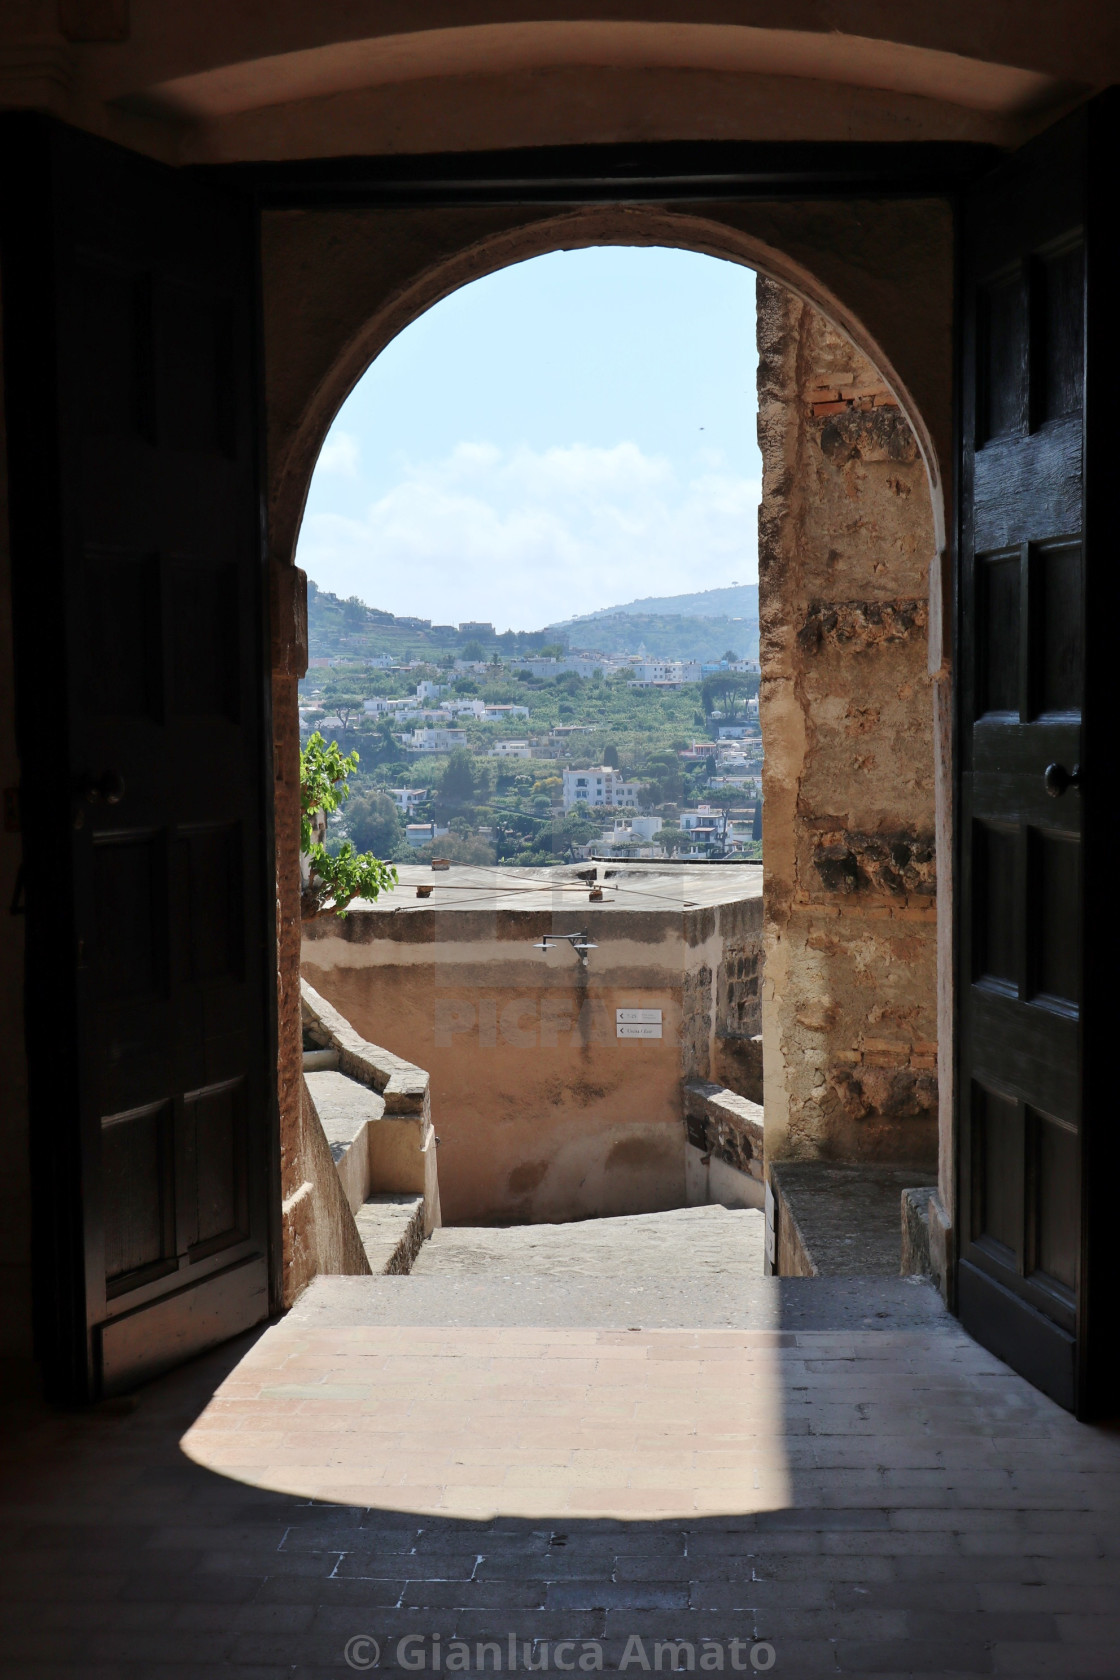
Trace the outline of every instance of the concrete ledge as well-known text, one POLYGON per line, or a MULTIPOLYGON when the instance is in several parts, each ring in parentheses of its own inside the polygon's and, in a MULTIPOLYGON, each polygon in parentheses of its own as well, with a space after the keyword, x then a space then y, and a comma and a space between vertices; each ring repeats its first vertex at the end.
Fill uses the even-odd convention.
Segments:
POLYGON ((684 1111, 689 1144, 740 1172, 750 1174, 761 1186, 764 1176, 764 1145, 763 1110, 760 1105, 721 1086, 703 1081, 692 1081, 684 1085, 684 1111))
POLYGON ((930 1204, 937 1194, 936 1187, 903 1189, 901 1199, 901 1254, 900 1271, 902 1275, 932 1276, 930 1217, 930 1204))
POLYGON ((430 1079, 426 1071, 363 1039, 338 1012, 306 982, 300 980, 304 1035, 324 1052, 337 1056, 337 1065, 305 1074, 305 1081, 318 1082, 326 1101, 329 1081, 349 1082, 370 1093, 366 1099, 352 1097, 336 1102, 333 1083, 328 1107, 339 1112, 319 1115, 343 1177, 351 1207, 355 1211, 374 1193, 423 1197, 425 1237, 441 1224, 435 1133, 431 1122, 430 1079), (344 1157, 352 1154, 352 1164, 347 1168, 344 1157))
POLYGON ((424 1220, 424 1201, 422 1197, 385 1194, 370 1196, 357 1211, 356 1223, 373 1275, 408 1275, 425 1239, 424 1220))
POLYGON ((951 1228, 936 1185, 903 1190, 901 1202, 902 1246, 900 1268, 902 1275, 927 1277, 933 1281, 944 1299, 948 1300, 949 1258, 951 1251, 951 1228))
POLYGON ((685 1147, 685 1173, 686 1199, 690 1207, 717 1205, 730 1209, 761 1209, 764 1204, 765 1188, 760 1178, 736 1169, 723 1160, 687 1141, 685 1147))
POLYGON ((928 1206, 931 1271, 932 1278, 943 1299, 948 1303, 950 1292, 950 1275, 953 1251, 953 1231, 951 1222, 938 1192, 931 1193, 928 1206))
POLYGON ((423 1070, 362 1038, 342 1015, 305 981, 301 979, 301 1000, 304 1032, 324 1048, 338 1054, 337 1066, 343 1073, 376 1091, 384 1097, 386 1114, 430 1115, 429 1075, 423 1070))
POLYGON ((356 1214, 373 1188, 371 1165, 371 1132, 384 1118, 384 1101, 376 1092, 339 1071, 326 1069, 305 1071, 304 1078, 309 1098, 331 1150, 332 1157, 352 1213, 356 1214))
POLYGON ((899 1276, 903 1243, 899 1213, 900 1199, 924 1169, 861 1163, 786 1161, 770 1164, 769 1175, 774 1201, 776 1275, 789 1276, 899 1276))

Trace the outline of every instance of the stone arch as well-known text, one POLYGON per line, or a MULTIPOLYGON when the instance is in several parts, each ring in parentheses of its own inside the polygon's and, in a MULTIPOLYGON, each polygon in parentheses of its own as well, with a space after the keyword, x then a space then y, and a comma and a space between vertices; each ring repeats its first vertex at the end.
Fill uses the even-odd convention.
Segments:
POLYGON ((914 431, 926 470, 938 552, 944 548, 946 525, 943 464, 934 431, 896 358, 873 333, 856 306, 795 253, 754 232, 709 215, 653 207, 620 205, 586 208, 534 218, 475 239, 419 269, 370 306, 329 349, 334 352, 306 392, 301 412, 291 417, 291 429, 274 450, 270 466, 270 526, 273 553, 282 564, 292 561, 311 477, 324 439, 342 403, 382 350, 419 316, 461 287, 511 265, 552 252, 610 245, 677 248, 739 263, 775 281, 814 306, 874 364, 914 431))
MULTIPOLYGON (((951 297, 952 247, 950 206, 936 200, 832 201, 821 203, 735 203, 696 207, 613 205, 564 210, 518 206, 267 213, 263 239, 268 377, 270 542, 276 568, 291 566, 310 479, 324 439, 344 400, 384 347, 431 306, 474 280, 541 254, 604 245, 678 248, 741 263, 809 305, 871 364, 913 429, 930 501, 928 576, 932 708, 926 714, 935 789, 940 929, 947 931, 951 917, 948 650, 944 645, 940 602, 948 521, 945 466, 952 450, 952 326, 946 298, 951 297)), ((951 1218, 952 1102, 949 1067, 944 1067, 939 1097, 939 1173, 942 1199, 951 1218)), ((952 1007, 948 946, 936 957, 937 929, 930 928, 929 967, 934 1010, 947 1043, 952 1007)), ((278 761, 298 741, 293 683, 277 704, 278 761)), ((767 938, 782 942, 790 929, 775 920, 767 938)), ((782 672, 787 698, 798 689, 791 672, 782 672)), ((281 902, 285 869, 282 841, 278 858, 281 902)), ((782 1066, 774 1091, 789 1091, 782 1066)), ((817 980, 829 964, 817 952, 817 980)), ((935 826, 934 791, 930 792, 929 824, 935 826)), ((775 1052, 767 1046, 767 1084, 775 1052)), ((796 787, 785 804, 796 809, 796 787)))

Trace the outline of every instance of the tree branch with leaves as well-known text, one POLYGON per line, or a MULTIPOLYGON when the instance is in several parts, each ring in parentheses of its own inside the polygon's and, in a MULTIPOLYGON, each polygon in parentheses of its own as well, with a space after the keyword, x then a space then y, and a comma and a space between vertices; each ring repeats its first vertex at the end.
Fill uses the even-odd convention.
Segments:
POLYGON ((376 900, 380 892, 396 886, 398 877, 394 867, 369 853, 358 853, 349 840, 343 842, 337 853, 331 854, 316 833, 315 819, 321 812, 325 818, 338 811, 350 794, 348 779, 358 765, 359 753, 343 754, 336 741, 328 744, 317 730, 301 750, 301 853, 307 870, 301 893, 301 920, 308 921, 326 913, 343 917, 353 899, 376 900))

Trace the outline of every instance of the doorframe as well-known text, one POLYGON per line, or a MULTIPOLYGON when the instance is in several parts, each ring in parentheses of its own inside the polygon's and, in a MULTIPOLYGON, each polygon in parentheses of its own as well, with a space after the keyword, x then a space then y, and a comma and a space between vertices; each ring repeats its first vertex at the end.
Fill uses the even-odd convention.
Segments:
MULTIPOLYGON (((267 482, 264 367, 259 218, 268 209, 420 208, 513 205, 591 208, 600 205, 661 204, 667 207, 733 201, 740 202, 935 198, 955 206, 967 186, 1003 155, 993 146, 959 143, 735 142, 584 145, 497 151, 193 166, 182 174, 253 199, 257 217, 256 325, 258 459, 262 490, 267 482)), ((269 1268, 276 1311, 282 1275, 278 1109, 274 1080, 269 1168, 269 1268)), ((25 332, 22 320, 8 367, 9 380, 17 358, 30 365, 14 383, 25 394, 34 378, 37 405, 51 407, 54 383, 43 378, 42 339, 25 332)), ((44 1196, 52 1199, 51 1242, 65 1241, 64 1187, 42 1154, 50 1139, 37 1141, 32 1199, 39 1213, 44 1196)), ((28 972, 28 1047, 34 1057, 43 1049, 32 1018, 48 1009, 41 976, 28 972)), ((29 126, 65 129, 53 119, 20 115, 5 120, 4 129, 13 156, 29 126)), ((262 742, 261 775, 269 778, 264 841, 277 850, 273 817, 272 738, 262 742)), ((24 159, 13 178, 24 183, 23 203, 35 214, 34 191, 24 159)), ((269 1012, 272 1061, 276 1065, 276 1003, 269 1012)), ((269 636, 267 588, 258 632, 269 636)), ((262 933, 275 931, 271 911, 262 918, 262 933)), ((29 658, 28 650, 17 645, 17 667, 29 658)), ((263 716, 271 717, 271 694, 265 695, 263 716)), ((35 299, 25 300, 34 319, 35 299)))
MULTIPOLYGON (((200 174, 231 178, 254 197, 260 211, 428 210, 511 206, 591 217, 605 209, 664 208, 667 221, 688 207, 700 221, 704 205, 935 200, 955 210, 969 184, 995 165, 1003 154, 993 147, 951 144, 764 144, 686 142, 560 147, 513 151, 196 166, 200 174)), ((932 727, 941 764, 949 758, 951 696, 948 670, 954 611, 951 477, 928 462, 935 496, 935 525, 939 506, 943 520, 930 579, 934 689, 932 727)), ((941 1193, 950 1200, 957 1122, 953 1094, 952 1044, 942 1052, 941 1193)), ((952 836, 954 801, 950 775, 938 771, 938 827, 952 836)), ((950 987, 956 961, 951 892, 944 893, 945 982, 950 987)), ((273 537, 276 562, 291 561, 291 534, 284 520, 273 537)), ((411 300, 396 310, 402 326, 443 292, 436 289, 430 299, 411 300)), ((945 1277, 953 1278, 955 1226, 941 1237, 945 1277)), ((813 296, 813 263, 791 259, 791 273, 801 267, 810 301, 829 309, 813 296)), ((447 283, 437 264, 433 285, 450 289, 477 275, 465 273, 447 283)), ((943 413, 941 451, 951 453, 948 405, 943 413)), ((911 420, 920 428, 927 423, 919 405, 910 397, 911 420)), ((712 253, 751 264, 753 257, 726 250, 712 253)), ((952 885, 951 846, 945 845, 949 865, 942 885, 952 885)), ((951 287, 946 289, 947 319, 956 302, 951 287)), ((515 240, 505 261, 519 260, 515 240)), ((353 377, 356 363, 350 355, 346 377, 353 377)), ((771 255, 782 255, 780 238, 771 255)), ((800 289, 796 277, 783 282, 800 289)), ((875 360, 875 349, 861 346, 875 360)))
POLYGON ((190 174, 226 180, 253 194, 261 209, 418 208, 506 205, 581 207, 635 203, 699 203, 704 201, 955 196, 1005 155, 994 145, 966 142, 840 142, 649 141, 627 145, 608 143, 485 151, 349 157, 190 166, 190 174))

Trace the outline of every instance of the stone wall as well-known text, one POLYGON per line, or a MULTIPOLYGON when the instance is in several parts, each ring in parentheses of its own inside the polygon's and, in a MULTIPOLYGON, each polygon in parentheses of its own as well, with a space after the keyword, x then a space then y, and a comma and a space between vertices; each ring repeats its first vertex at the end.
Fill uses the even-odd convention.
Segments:
POLYGON ((761 1104, 763 1095, 762 1024, 762 984, 764 952, 755 932, 751 938, 729 937, 724 948, 723 960, 716 975, 716 1016, 711 1075, 723 1086, 754 1103, 761 1104))
POLYGON ((933 1164, 937 1156, 937 961, 933 700, 927 668, 928 578, 935 538, 926 470, 908 421, 874 367, 808 303, 761 275, 758 280, 759 436, 764 472, 759 528, 766 946, 763 991, 767 1157, 874 1159, 933 1164))

